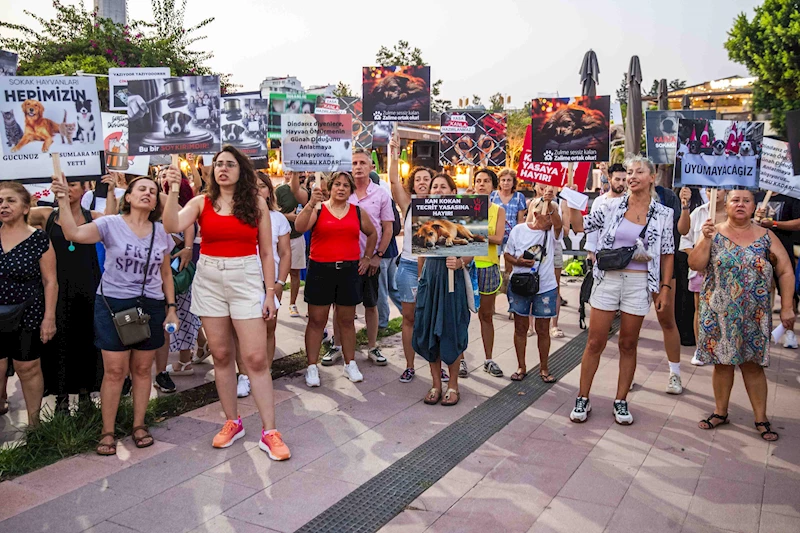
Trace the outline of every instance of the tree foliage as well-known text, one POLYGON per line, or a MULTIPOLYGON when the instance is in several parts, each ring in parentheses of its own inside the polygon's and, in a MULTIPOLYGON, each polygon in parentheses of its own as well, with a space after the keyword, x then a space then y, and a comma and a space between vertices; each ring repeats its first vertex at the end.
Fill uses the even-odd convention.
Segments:
POLYGON ((686 80, 674 79, 668 83, 668 90, 670 91, 674 91, 678 90, 685 89, 687 84, 686 80))
POLYGON ((749 72, 758 78, 754 85, 753 104, 753 111, 772 113, 772 127, 782 135, 786 135, 785 112, 800 108, 800 0, 765 0, 761 6, 755 8, 755 13, 750 21, 744 13, 738 14, 725 45, 730 59, 746 66, 749 72))
MULTIPOLYGON (((390 49, 382 45, 376 55, 376 61, 379 66, 425 66, 428 64, 423 60, 421 50, 417 47, 411 48, 408 41, 400 40, 390 49)), ((433 115, 438 115, 452 107, 452 101, 439 98, 443 81, 440 79, 431 84, 431 106, 433 115)))
MULTIPOLYGON (((29 11, 23 11, 42 27, 38 31, 29 26, 0 21, 0 29, 18 33, 16 37, 0 35, 0 48, 19 54, 18 75, 38 76, 43 75, 73 75, 79 71, 89 74, 107 74, 108 69, 114 67, 169 67, 173 75, 209 75, 213 72, 203 63, 212 57, 211 53, 189 49, 190 45, 205 37, 196 33, 215 19, 209 18, 190 28, 183 28, 183 15, 187 0, 182 0, 178 8, 174 0, 152 0, 155 22, 133 21, 126 25, 116 24, 109 19, 98 17, 96 12, 90 12, 78 6, 64 4, 59 0, 53 0, 56 16, 49 20, 29 11)), ((96 79, 102 107, 107 109, 108 80, 102 77, 96 79)), ((228 75, 221 75, 222 91, 231 86, 228 75)))
POLYGON ((495 113, 503 111, 505 107, 505 96, 499 92, 489 97, 489 112, 495 113))
POLYGON ((616 91, 616 96, 621 105, 627 104, 628 100, 628 92, 627 73, 623 73, 622 80, 620 86, 616 91))
POLYGON ((342 81, 339 81, 336 87, 333 92, 333 95, 337 97, 350 97, 355 96, 352 91, 351 87, 347 84, 342 81))
POLYGON ((507 122, 507 161, 506 166, 513 168, 517 167, 523 147, 526 130, 531 121, 531 111, 530 102, 526 102, 522 109, 506 110, 507 122))

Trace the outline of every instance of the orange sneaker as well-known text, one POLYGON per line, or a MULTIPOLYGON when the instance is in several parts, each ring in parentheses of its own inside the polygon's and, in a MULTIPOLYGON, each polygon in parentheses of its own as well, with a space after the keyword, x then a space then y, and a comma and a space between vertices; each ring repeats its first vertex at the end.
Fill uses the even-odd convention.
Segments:
POLYGON ((281 461, 289 459, 291 455, 289 448, 284 442, 280 433, 276 430, 272 430, 268 432, 262 430, 262 437, 259 446, 261 450, 265 451, 272 460, 281 461))
POLYGON ((237 421, 231 420, 226 421, 226 422, 222 429, 213 439, 212 446, 216 448, 226 448, 232 445, 237 440, 245 436, 245 432, 240 416, 237 421))

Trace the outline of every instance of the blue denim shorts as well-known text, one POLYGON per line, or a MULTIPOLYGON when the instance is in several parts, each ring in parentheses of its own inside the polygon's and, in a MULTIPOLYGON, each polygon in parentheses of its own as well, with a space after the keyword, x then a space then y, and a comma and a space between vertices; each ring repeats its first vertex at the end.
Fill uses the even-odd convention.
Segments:
POLYGON ((416 298, 418 286, 418 266, 417 262, 401 258, 398 268, 395 275, 395 282, 398 290, 400 303, 416 303, 416 298))
MULTIPOLYGON (((149 324, 151 335, 149 339, 132 346, 126 346, 121 342, 110 313, 101 295, 95 295, 94 318, 95 346, 101 350, 122 352, 134 349, 144 351, 154 350, 164 345, 165 339, 164 322, 166 318, 166 302, 145 297, 143 301, 142 310, 150 316, 149 324)), ((105 297, 114 313, 133 307, 137 305, 137 298, 127 299, 120 299, 105 297)))
POLYGON ((520 316, 532 316, 536 318, 551 318, 556 316, 556 300, 559 292, 555 289, 529 297, 521 296, 515 293, 509 288, 508 294, 509 308, 510 312, 520 316))

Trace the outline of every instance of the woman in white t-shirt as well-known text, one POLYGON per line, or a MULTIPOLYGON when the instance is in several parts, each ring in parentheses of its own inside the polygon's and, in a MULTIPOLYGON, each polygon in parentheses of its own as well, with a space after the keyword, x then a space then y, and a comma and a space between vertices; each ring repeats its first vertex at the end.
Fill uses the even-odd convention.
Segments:
POLYGON ((556 314, 558 295, 558 284, 553 260, 556 254, 556 235, 562 231, 562 223, 556 203, 550 202, 546 213, 542 214, 540 208, 533 210, 526 223, 517 225, 512 229, 505 247, 504 259, 513 268, 508 291, 509 308, 514 315, 515 328, 514 335, 514 342, 519 368, 510 378, 519 382, 527 376, 527 369, 525 357, 530 316, 534 320, 540 359, 540 378, 546 383, 552 383, 557 380, 549 373, 548 364, 550 345, 549 325, 551 320, 556 314), (523 286, 519 286, 533 271, 539 275, 538 291, 534 294, 527 293, 523 286))

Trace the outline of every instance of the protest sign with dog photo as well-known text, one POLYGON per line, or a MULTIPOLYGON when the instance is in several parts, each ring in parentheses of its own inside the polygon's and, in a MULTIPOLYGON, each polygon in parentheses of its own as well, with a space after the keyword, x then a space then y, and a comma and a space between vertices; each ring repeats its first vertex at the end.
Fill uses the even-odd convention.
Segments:
POLYGON ((126 114, 106 113, 101 114, 106 167, 108 171, 122 172, 133 175, 147 175, 149 164, 149 156, 130 156, 128 149, 128 118, 126 114))
POLYGON ((674 164, 678 135, 678 125, 680 119, 705 119, 712 120, 716 118, 716 110, 670 110, 668 111, 646 111, 646 138, 647 156, 656 164, 674 164))
POLYGON ((283 137, 281 137, 283 168, 288 171, 350 171, 352 167, 352 117, 348 114, 285 114, 281 116, 283 137))
POLYGON ((77 156, 102 150, 102 142, 99 107, 95 79, 91 77, 0 77, 0 108, 3 118, 2 138, 5 154, 29 155, 47 153, 54 153, 77 156))
MULTIPOLYGON (((531 126, 528 125, 517 171, 517 177, 525 181, 539 183, 560 188, 565 187, 568 183, 568 163, 533 162, 531 152, 531 126)), ((591 163, 574 163, 573 174, 573 184, 577 186, 579 191, 584 191, 590 170, 591 163)))
POLYGON ((754 122, 698 119, 680 119, 679 124, 674 177, 677 184, 709 187, 736 187, 759 188, 759 172, 764 126, 763 122, 754 122))
POLYGON ((18 63, 18 54, 4 50, 0 50, 0 76, 15 76, 16 74, 18 63))
POLYGON ((161 78, 167 78, 171 76, 170 67, 142 67, 140 68, 109 68, 109 110, 114 111, 126 111, 128 98, 128 82, 132 80, 141 80, 161 78))
POLYGON ((571 98, 540 98, 532 100, 531 115, 532 137, 532 162, 601 162, 609 160, 610 110, 610 96, 599 96, 595 97, 583 96, 571 98))
POLYGON ((317 96, 315 114, 334 114, 349 113, 352 117, 352 139, 355 147, 371 151, 373 143, 373 122, 363 122, 362 117, 363 104, 361 99, 356 97, 333 97, 317 96))
POLYGON ((759 188, 779 194, 783 194, 791 197, 800 199, 800 176, 794 174, 791 160, 789 156, 789 143, 770 138, 763 138, 759 180, 759 188))
POLYGON ((430 67, 424 66, 380 66, 376 67, 363 67, 362 71, 364 116, 367 120, 378 121, 429 121, 431 113, 430 67))
POLYGON ((461 112, 451 111, 442 114, 441 119, 440 156, 440 165, 457 165, 462 164, 486 167, 503 167, 506 163, 506 115, 501 113, 490 113, 478 111, 461 112))
POLYGON ((272 140, 280 140, 282 135, 282 123, 281 116, 284 114, 311 114, 315 113, 315 109, 317 96, 313 95, 304 95, 277 93, 270 93, 269 98, 268 138, 272 140))
POLYGON ((411 204, 412 230, 412 253, 423 257, 484 256, 488 254, 488 195, 460 195, 418 196, 414 195, 411 204))
POLYGON ((186 76, 143 80, 131 80, 128 85, 129 153, 135 155, 153 155, 192 152, 217 152, 220 148, 220 85, 218 76, 186 76))
POLYGON ((267 155, 267 127, 269 108, 269 101, 261 98, 259 91, 251 93, 227 94, 222 97, 221 124, 221 136, 222 143, 232 145, 248 156, 267 155))

